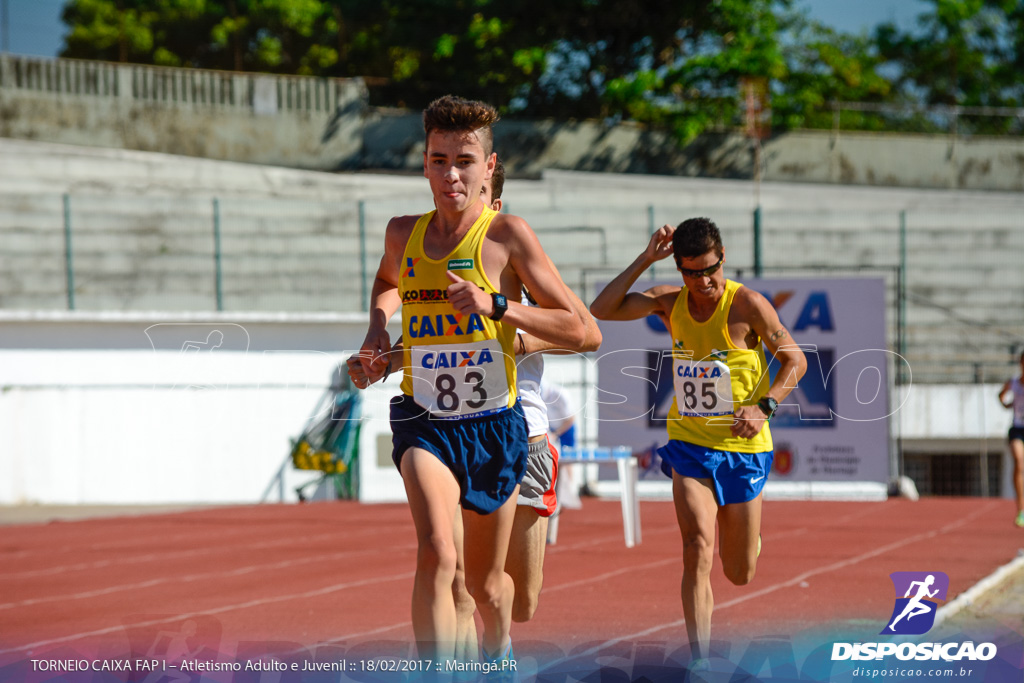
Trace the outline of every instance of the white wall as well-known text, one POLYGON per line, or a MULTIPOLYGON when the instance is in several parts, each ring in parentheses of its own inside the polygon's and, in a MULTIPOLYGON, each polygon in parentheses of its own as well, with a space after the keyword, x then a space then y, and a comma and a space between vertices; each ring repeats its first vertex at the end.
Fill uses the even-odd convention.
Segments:
MULTIPOLYGON (((7 314, 0 315, 0 504, 173 503, 257 502, 269 488, 270 500, 277 499, 279 487, 271 485, 290 449, 340 364, 360 343, 367 327, 365 315, 286 316, 247 316, 128 314, 7 314)), ((388 429, 385 413, 367 400, 369 416, 362 429, 363 451, 388 429)), ((364 468, 361 472, 367 490, 381 499, 395 498, 388 474, 364 468)), ((295 500, 294 486, 316 477, 288 467, 283 468, 285 500, 295 500)))
POLYGON ((984 454, 1000 452, 1004 455, 1002 479, 999 494, 1004 498, 1013 498, 1012 468, 1007 441, 1007 433, 1012 423, 1012 412, 1001 405, 998 397, 1002 384, 977 384, 973 385, 917 385, 901 389, 899 394, 905 401, 894 422, 894 436, 901 436, 904 452, 955 454, 984 454))
POLYGON ((904 440, 930 441, 944 439, 1004 439, 1012 422, 1012 413, 1001 405, 998 399, 1001 384, 976 384, 972 385, 917 385, 901 389, 900 396, 906 398, 898 415, 904 440))

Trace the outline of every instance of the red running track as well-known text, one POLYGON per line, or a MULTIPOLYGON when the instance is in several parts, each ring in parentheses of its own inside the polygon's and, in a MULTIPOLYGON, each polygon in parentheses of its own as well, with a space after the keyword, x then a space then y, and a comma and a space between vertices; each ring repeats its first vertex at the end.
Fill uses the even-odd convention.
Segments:
MULTIPOLYGON (((0 669, 29 658, 167 655, 172 648, 234 655, 262 640, 264 651, 394 648, 394 656, 408 655, 412 635, 409 608, 415 559, 415 537, 407 506, 334 503, 223 508, 144 516, 0 527, 0 669)), ((881 503, 766 502, 763 525, 764 546, 754 582, 741 588, 729 584, 717 562, 712 576, 716 603, 713 638, 748 640, 822 628, 879 633, 893 607, 894 591, 888 575, 895 571, 943 571, 950 577, 950 599, 1013 559, 1024 542, 1024 532, 1011 526, 1011 504, 1003 500, 934 498, 913 502, 897 499, 881 503)), ((540 608, 533 622, 513 625, 513 641, 542 649, 546 642, 565 652, 591 644, 662 642, 676 648, 686 641, 680 601, 681 544, 670 502, 642 502, 643 544, 625 549, 618 502, 585 499, 584 510, 564 512, 557 546, 549 546, 540 608)))

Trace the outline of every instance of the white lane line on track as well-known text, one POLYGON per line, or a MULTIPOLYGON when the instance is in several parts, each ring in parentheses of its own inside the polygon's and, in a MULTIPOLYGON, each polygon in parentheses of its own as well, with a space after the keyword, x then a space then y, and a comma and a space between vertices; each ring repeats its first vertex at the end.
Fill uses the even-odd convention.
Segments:
MULTIPOLYGON (((920 533, 853 557, 805 572, 789 580, 775 584, 715 606, 716 612, 795 585, 813 576, 829 573, 861 562, 911 544, 947 533, 983 514, 997 505, 1002 505, 1001 501, 996 501, 967 515, 960 519, 936 530, 920 533)), ((686 623, 683 618, 609 640, 573 657, 589 656, 623 641, 642 638, 666 629, 683 627, 686 623)), ((551 663, 548 667, 553 667, 569 657, 551 663)))
POLYGON ((403 627, 412 627, 412 621, 406 621, 399 623, 381 627, 372 630, 348 634, 326 641, 326 644, 345 641, 345 640, 370 636, 375 635, 403 627))
POLYGON ((576 587, 626 574, 655 568, 671 564, 681 565, 682 559, 674 557, 668 559, 637 565, 626 567, 596 575, 591 577, 568 582, 542 589, 542 595, 545 594, 576 587))
MULTIPOLYGON (((672 564, 681 564, 681 558, 671 558, 664 560, 617 570, 590 578, 546 587, 542 590, 542 595, 598 581, 647 568, 672 564)), ((349 640, 371 636, 406 627, 411 627, 412 621, 403 621, 371 630, 343 635, 326 640, 323 644, 341 643, 349 640)), ((563 552, 580 549, 611 542, 618 543, 622 537, 617 534, 588 541, 583 541, 573 544, 554 546, 548 549, 548 554, 557 549, 563 552)), ((782 538, 801 535, 811 531, 810 526, 785 531, 770 535, 769 539, 776 540, 782 538)), ((879 511, 878 507, 867 510, 860 510, 837 519, 835 523, 844 523, 879 511)), ((667 525, 647 531, 651 535, 678 531, 677 525, 667 525)), ((298 654, 306 650, 301 649, 286 654, 298 654)))
MULTIPOLYGON (((132 624, 131 628, 137 628, 170 623, 198 616, 208 616, 275 603, 317 597, 344 590, 382 583, 404 580, 414 577, 414 571, 393 575, 338 584, 304 592, 259 599, 194 612, 184 613, 161 619, 157 619, 132 624)), ((39 647, 97 636, 125 630, 124 624, 110 627, 38 641, 20 646, 0 650, 0 655, 16 652, 28 652, 39 647)))
MULTIPOLYGON (((31 578, 59 574, 71 571, 79 571, 159 561, 168 561, 225 552, 234 553, 241 551, 260 550, 291 545, 307 546, 311 543, 334 540, 347 542, 357 535, 370 534, 370 530, 365 529, 358 531, 354 530, 352 534, 342 537, 340 531, 311 536, 292 535, 286 538, 232 546, 221 546, 166 552, 157 552, 134 556, 113 558, 33 570, 8 573, 0 573, 0 580, 31 578)), ((372 533, 379 534, 379 530, 373 530, 372 533)))
MULTIPOLYGON (((0 650, 0 654, 24 651, 36 647, 56 643, 75 640, 86 637, 101 635, 115 631, 123 627, 119 626, 41 641, 16 648, 0 650)), ((301 594, 294 596, 257 601, 208 611, 179 615, 172 618, 151 623, 167 623, 197 615, 205 615, 249 607, 285 599, 290 599, 307 595, 314 595, 315 593, 309 594, 301 594)), ((621 537, 617 535, 611 535, 596 541, 589 541, 563 546, 566 550, 584 547, 607 542, 621 542, 621 537)), ((411 624, 411 622, 402 622, 360 634, 353 634, 334 639, 334 641, 346 638, 358 637, 362 635, 372 635, 379 632, 384 632, 411 624)), ((111 588, 85 592, 71 597, 88 597, 120 591, 122 587, 111 587, 111 588)), ((11 603, 7 605, 0 605, 0 609, 10 606, 15 606, 25 603, 32 603, 50 601, 49 598, 24 601, 20 603, 11 603)), ((163 580, 153 580, 138 584, 134 587, 149 587, 165 581, 163 580)), ((174 556, 178 557, 206 552, 204 548, 194 551, 184 551, 174 556)), ((250 546, 247 549, 279 545, 281 543, 272 541, 267 543, 250 546)), ((94 566, 100 564, 107 566, 118 563, 114 560, 98 563, 90 563, 94 566)), ((412 572, 393 577, 395 580, 416 575, 412 572)), ((652 532, 653 533, 672 531, 675 527, 665 527, 652 532)), ((415 549, 415 543, 408 546, 402 546, 403 549, 415 549)), ((340 587, 331 590, 340 590, 351 586, 344 584, 340 587)), ((229 573, 231 574, 244 572, 246 570, 235 570, 229 573)), ((37 577, 40 573, 30 572, 25 573, 37 577)), ((182 578, 179 580, 195 580, 198 576, 191 579, 182 578)), ((308 537, 302 541, 307 544, 310 540, 308 537)), ((352 584, 351 587, 363 584, 357 582, 352 584)), ((213 575, 226 575, 223 571, 213 575)), ((557 590, 557 587, 552 587, 552 590, 557 590)), ((168 582, 176 579, 167 579, 168 582)), ((148 623, 140 625, 151 625, 148 623)))
MULTIPOLYGON (((195 616, 209 615, 292 599, 299 599, 374 583, 414 577, 415 571, 403 574, 338 585, 305 593, 258 600, 204 611, 178 615, 166 619, 132 625, 134 627, 169 623, 195 616)), ((101 635, 119 630, 123 626, 118 626, 36 642, 18 647, 0 650, 0 655, 15 652, 24 652, 36 647, 81 639, 87 637, 101 635)), ((584 654, 591 654, 595 651, 629 638, 638 637, 667 628, 678 627, 686 622, 679 620, 640 633, 621 637, 610 641, 584 654)), ((401 622, 370 631, 342 636, 327 642, 333 642, 385 632, 405 626, 411 625, 411 622, 401 622)), ((608 541, 616 541, 620 538, 616 535, 606 537, 597 541, 587 541, 563 547, 567 549, 586 547, 608 541)), ((964 523, 993 506, 994 502, 984 509, 944 528, 946 530, 964 523)), ((716 609, 723 609, 757 596, 749 595, 721 605, 716 609)), ((839 521, 846 521, 869 514, 863 511, 842 517, 839 521)), ((775 538, 802 533, 806 528, 781 533, 772 536, 775 538)), ((666 526, 655 529, 650 533, 661 533, 675 530, 675 526, 666 526)), ((759 595, 784 587, 783 583, 764 589, 757 594, 759 595)), ((593 579, 576 581, 576 585, 597 581, 597 576, 593 579)), ((654 564, 664 564, 682 561, 678 559, 660 561, 654 564)), ((828 570, 828 567, 806 574, 808 576, 828 570)), ((277 541, 258 545, 266 546, 281 545, 277 541)), ((560 586, 551 586, 548 591, 558 591, 560 586)), ((930 532, 922 536, 935 536, 939 532, 930 532)), ((799 582, 803 578, 798 578, 786 583, 799 582)), ((859 562, 871 555, 866 555, 855 561, 859 562)), ((621 574, 624 570, 618 570, 612 574, 621 574)), ((867 512, 875 512, 874 508, 867 512)), ((311 539, 307 538, 303 542, 307 542, 311 539)))
MULTIPOLYGON (((563 553, 609 543, 623 544, 623 537, 621 533, 620 534, 605 536, 595 539, 579 541, 572 544, 558 544, 548 547, 545 553, 547 555, 563 553)), ((674 525, 665 525, 667 526, 656 527, 652 529, 644 529, 643 533, 646 535, 656 535, 669 532, 678 532, 678 527, 674 525)))
POLYGON ((392 624, 365 631, 340 636, 326 640, 308 647, 304 647, 284 653, 286 656, 299 654, 310 651, 322 646, 342 643, 350 639, 363 638, 370 636, 378 635, 390 631, 405 627, 412 627, 412 621, 405 621, 398 623, 392 624))
MULTIPOLYGON (((294 567, 317 562, 333 561, 370 554, 379 555, 379 549, 371 548, 365 550, 340 552, 281 561, 259 565, 255 564, 234 569, 158 578, 131 584, 121 584, 104 588, 70 594, 54 595, 8 603, 0 604, 0 610, 36 605, 41 603, 84 599, 101 596, 123 591, 143 589, 173 582, 188 582, 229 577, 235 577, 260 571, 269 571, 294 567)), ((403 546, 391 546, 388 550, 415 550, 417 544, 407 544, 403 546)))
MULTIPOLYGON (((604 580, 612 577, 662 565, 682 562, 677 558, 628 567, 592 577, 544 588, 541 595, 554 592, 568 588, 604 580)), ((403 621, 367 631, 352 633, 334 637, 320 644, 327 644, 338 643, 353 639, 376 635, 412 625, 412 621, 403 621)), ((621 535, 615 535, 594 541, 589 541, 563 547, 567 550, 577 548, 586 547, 600 543, 613 542, 617 543, 621 542, 621 535)), ((673 531, 676 527, 666 527, 657 531, 673 531)), ((287 654, 296 654, 304 650, 297 650, 287 654)))
MULTIPOLYGON (((543 588, 542 594, 553 592, 609 578, 633 571, 647 569, 672 564, 682 564, 682 557, 674 557, 668 559, 616 570, 589 578, 543 588)), ((783 538, 802 535, 811 531, 811 527, 803 527, 772 534, 765 537, 773 541, 783 538)), ((650 533, 656 534, 679 531, 675 525, 654 528, 650 533)), ((857 512, 838 519, 837 522, 845 522, 867 515, 863 512, 857 512)), ((591 542, 582 542, 573 547, 573 549, 592 545, 591 542)), ((615 540, 620 539, 616 535, 615 540)))
MULTIPOLYGON (((222 529, 215 531, 211 529, 205 529, 206 533, 199 534, 194 531, 172 535, 166 535, 160 534, 161 529, 155 528, 139 529, 115 528, 104 531, 116 531, 124 535, 138 536, 139 532, 145 532, 146 545, 151 544, 154 537, 158 537, 160 542, 167 545, 174 545, 189 541, 214 542, 227 538, 235 537, 230 529, 222 529)), ((6 560, 11 560, 35 555, 42 556, 48 559, 55 555, 81 552, 81 547, 74 545, 64 545, 56 548, 44 547, 10 551, 0 556, 6 560)), ((129 542, 122 540, 103 543, 91 544, 89 548, 90 552, 107 550, 124 551, 132 551, 134 546, 129 542)))
MULTIPOLYGON (((148 522, 142 530, 135 523, 127 523, 122 526, 111 524, 102 527, 104 532, 117 532, 123 535, 137 535, 140 530, 145 532, 147 541, 158 535, 160 542, 166 545, 173 545, 183 542, 216 542, 222 539, 237 538, 237 534, 231 526, 247 523, 243 515, 217 516, 212 524, 203 523, 201 517, 191 517, 187 519, 158 520, 148 515, 128 517, 102 518, 102 521, 114 522, 122 520, 144 520, 148 522), (189 525, 196 527, 189 531, 171 535, 164 535, 159 533, 165 529, 180 529, 189 525)), ((44 547, 0 552, 0 560, 12 560, 33 555, 39 555, 51 558, 56 554, 80 552, 81 548, 74 545, 59 547, 44 547)), ((106 550, 132 551, 134 546, 123 541, 112 541, 93 545, 89 547, 90 552, 106 550)), ((361 522, 352 523, 346 530, 346 539, 353 534, 367 534, 367 526, 361 522)), ((302 526, 304 522, 301 518, 284 522, 296 526, 302 526)), ((215 508, 204 512, 219 513, 215 508)), ((96 519, 83 521, 101 521, 101 517, 96 519)), ((184 512, 175 514, 189 514, 190 510, 184 512)))

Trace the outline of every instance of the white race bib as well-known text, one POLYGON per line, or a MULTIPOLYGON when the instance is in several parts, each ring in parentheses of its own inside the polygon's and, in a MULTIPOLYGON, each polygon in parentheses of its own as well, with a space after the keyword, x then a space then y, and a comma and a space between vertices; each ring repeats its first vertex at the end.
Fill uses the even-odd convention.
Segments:
POLYGON ((732 415, 734 411, 732 387, 730 369, 726 363, 716 360, 694 361, 675 358, 673 362, 673 378, 678 412, 681 416, 704 417, 732 415))
POLYGON ((446 417, 464 417, 496 411, 508 407, 509 391, 504 355, 499 342, 494 339, 468 343, 414 346, 411 350, 413 396, 416 402, 431 413, 446 417))

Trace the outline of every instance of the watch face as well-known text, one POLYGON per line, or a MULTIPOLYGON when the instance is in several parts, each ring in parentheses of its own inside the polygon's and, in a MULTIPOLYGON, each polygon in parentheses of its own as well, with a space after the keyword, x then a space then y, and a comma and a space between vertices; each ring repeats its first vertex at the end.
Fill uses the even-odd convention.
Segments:
POLYGON ((508 309, 507 298, 503 295, 496 292, 492 294, 492 298, 494 310, 490 317, 491 319, 496 321, 501 319, 507 310, 508 309))

